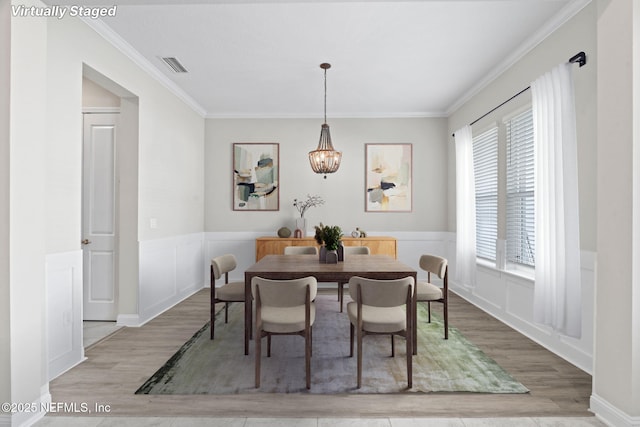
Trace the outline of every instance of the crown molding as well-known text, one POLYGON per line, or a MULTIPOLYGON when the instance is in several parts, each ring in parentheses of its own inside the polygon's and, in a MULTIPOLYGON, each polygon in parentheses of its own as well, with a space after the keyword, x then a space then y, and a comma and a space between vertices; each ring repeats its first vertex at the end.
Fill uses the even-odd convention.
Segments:
POLYGON ((81 20, 132 61, 144 71, 152 77, 202 117, 206 117, 206 110, 190 96, 180 88, 141 54, 100 19, 93 19, 82 16, 81 20))
MULTIPOLYGON (((448 117, 446 112, 391 112, 387 113, 344 113, 332 114, 327 120, 329 125, 332 119, 362 119, 409 118, 444 118, 448 117)), ((252 114, 242 114, 238 113, 220 114, 211 113, 204 115, 205 119, 312 119, 323 120, 324 116, 316 114, 262 114, 258 113, 252 114)))
POLYGON ((446 111, 447 116, 452 114, 516 63, 559 28, 572 18, 593 0, 573 0, 555 15, 543 26, 530 37, 522 44, 510 55, 493 69, 485 78, 481 80, 449 107, 446 111))

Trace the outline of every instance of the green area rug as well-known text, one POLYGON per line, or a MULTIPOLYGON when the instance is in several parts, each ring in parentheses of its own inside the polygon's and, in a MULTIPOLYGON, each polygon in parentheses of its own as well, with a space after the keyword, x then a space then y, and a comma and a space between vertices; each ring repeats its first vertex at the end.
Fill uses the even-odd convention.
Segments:
POLYGON ((275 393, 315 393, 320 394, 367 393, 432 392, 527 393, 527 389, 516 381, 495 362, 465 338, 457 329, 450 327, 449 340, 444 340, 441 320, 434 316, 431 324, 426 323, 426 309, 419 303, 418 355, 413 358, 413 389, 407 390, 405 340, 396 336, 396 357, 390 358, 390 338, 386 336, 365 336, 364 341, 362 389, 356 389, 356 357, 349 357, 349 322, 346 312, 340 314, 335 295, 319 295, 316 300, 317 308, 316 322, 313 327, 312 390, 305 389, 304 358, 304 339, 299 336, 273 336, 272 341, 272 357, 266 358, 266 338, 263 342, 261 389, 254 389, 254 368, 255 354, 252 339, 249 356, 244 356, 243 329, 243 304, 231 304, 228 324, 224 324, 224 316, 217 315, 215 340, 210 340, 208 323, 188 341, 150 378, 137 390, 135 394, 227 394, 268 392, 275 393))

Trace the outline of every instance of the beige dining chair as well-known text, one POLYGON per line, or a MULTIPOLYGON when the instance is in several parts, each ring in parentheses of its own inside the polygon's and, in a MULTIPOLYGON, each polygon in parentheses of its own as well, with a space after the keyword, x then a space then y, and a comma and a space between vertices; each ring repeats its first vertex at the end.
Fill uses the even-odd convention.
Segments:
POLYGON ((427 302, 428 314, 428 322, 431 323, 431 302, 443 303, 444 338, 448 340, 448 263, 446 258, 433 255, 422 255, 419 262, 420 268, 427 271, 427 281, 418 281, 416 287, 416 298, 418 302, 427 302), (442 288, 431 283, 431 274, 437 275, 438 278, 442 280, 442 288))
POLYGON ((285 247, 284 248, 284 255, 305 254, 311 254, 318 255, 318 251, 317 247, 313 246, 287 246, 285 247))
POLYGON ((412 360, 413 350, 412 327, 412 296, 414 284, 413 276, 399 279, 383 280, 370 279, 354 276, 349 280, 349 292, 354 301, 347 304, 347 311, 350 322, 350 357, 353 357, 354 333, 357 339, 357 388, 361 387, 362 377, 363 337, 370 334, 391 335, 391 356, 395 357, 394 335, 399 335, 405 338, 408 388, 412 388, 412 360))
MULTIPOLYGON (((365 246, 344 246, 344 257, 346 258, 350 255, 370 255, 371 252, 369 247, 365 246)), ((340 312, 343 312, 344 287, 347 283, 338 283, 338 299, 340 308, 340 312)))
POLYGON ((245 302, 245 285, 244 281, 239 281, 229 282, 229 272, 233 271, 237 266, 237 262, 235 256, 231 254, 226 254, 221 256, 216 257, 211 260, 210 273, 211 294, 210 303, 210 339, 214 339, 215 319, 215 304, 221 302, 225 302, 225 323, 228 323, 228 309, 231 302, 245 302), (216 289, 215 282, 223 277, 224 275, 224 284, 216 289))
POLYGON ((267 336, 267 356, 271 357, 271 335, 302 335, 305 339, 305 358, 306 388, 310 390, 311 380, 310 367, 312 351, 312 327, 315 320, 316 310, 313 301, 317 294, 317 281, 313 276, 290 280, 272 280, 259 277, 252 278, 251 284, 253 297, 256 303, 255 332, 255 387, 260 388, 261 342, 263 337, 267 336))

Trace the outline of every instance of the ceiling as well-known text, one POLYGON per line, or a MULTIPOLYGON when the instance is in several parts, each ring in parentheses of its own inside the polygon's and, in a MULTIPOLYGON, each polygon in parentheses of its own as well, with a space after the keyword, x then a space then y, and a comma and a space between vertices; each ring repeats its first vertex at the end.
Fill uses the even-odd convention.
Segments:
MULTIPOLYGON (((119 0, 115 17, 86 21, 155 75, 205 117, 321 117, 323 113, 323 72, 319 63, 328 62, 333 66, 327 71, 327 117, 406 117, 445 116, 587 4, 587 0, 353 1, 305 0, 283 1, 192 1, 187 3, 174 0, 119 0), (159 58, 167 56, 176 57, 189 73, 176 74, 159 58)), ((101 0, 91 0, 81 4, 100 4, 101 0)))

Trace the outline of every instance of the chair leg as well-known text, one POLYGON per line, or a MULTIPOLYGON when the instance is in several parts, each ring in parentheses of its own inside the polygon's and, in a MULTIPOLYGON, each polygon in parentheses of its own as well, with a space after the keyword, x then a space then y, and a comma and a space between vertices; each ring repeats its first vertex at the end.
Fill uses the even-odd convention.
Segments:
POLYGON ((249 337, 253 337, 253 326, 254 328, 253 321, 253 300, 250 300, 249 305, 249 337))
POLYGON ((306 388, 310 390, 311 380, 311 373, 310 373, 312 345, 311 342, 311 328, 305 333, 305 362, 306 384, 306 388))
POLYGON ((255 346, 256 359, 255 362, 255 388, 260 388, 260 375, 261 353, 261 333, 256 327, 255 346))
POLYGON ((445 300, 443 310, 444 323, 444 327, 445 331, 444 330, 445 340, 448 340, 448 301, 445 300))
POLYGON ((340 307, 340 311, 342 314, 343 310, 343 294, 344 292, 343 283, 338 283, 338 298, 340 307))
POLYGON ((225 302, 225 324, 229 323, 228 322, 228 316, 229 302, 225 302))
POLYGON ((407 360, 407 368, 408 388, 411 389, 412 387, 412 356, 413 350, 411 334, 407 332, 406 340, 406 344, 407 350, 406 348, 407 360))
POLYGON ((428 323, 431 323, 431 306, 430 301, 427 302, 428 314, 428 323))
POLYGON ((267 357, 271 357, 271 334, 267 335, 267 357))
POLYGON ((350 353, 349 357, 353 357, 354 343, 354 327, 353 323, 350 323, 350 353))
POLYGON ((357 348, 357 388, 359 389, 361 388, 362 372, 362 368, 363 350, 362 346, 363 338, 363 331, 359 328, 357 332, 358 347, 357 348))
POLYGON ((392 334, 390 335, 391 341, 391 357, 395 357, 395 350, 394 339, 394 335, 392 334))
POLYGON ((215 319, 215 302, 212 300, 210 304, 210 339, 212 340, 214 339, 215 319))

